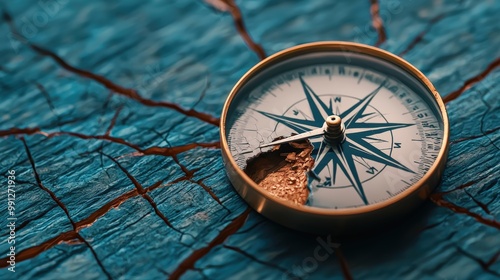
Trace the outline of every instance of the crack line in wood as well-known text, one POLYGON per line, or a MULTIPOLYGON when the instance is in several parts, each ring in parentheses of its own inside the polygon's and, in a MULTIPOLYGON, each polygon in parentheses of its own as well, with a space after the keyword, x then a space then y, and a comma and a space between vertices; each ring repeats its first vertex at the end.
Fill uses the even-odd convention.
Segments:
POLYGON ((172 157, 175 163, 180 167, 182 171, 186 176, 188 179, 188 180, 192 179, 194 175, 197 170, 190 170, 182 164, 180 162, 177 156, 176 155, 172 156, 172 157))
POLYGON ((463 85, 458 89, 450 93, 443 98, 443 100, 445 104, 453 100, 454 100, 463 94, 466 90, 470 88, 475 84, 482 81, 490 73, 496 68, 500 65, 500 57, 491 62, 488 66, 484 71, 477 75, 465 81, 463 85))
POLYGON ((430 20, 429 23, 425 29, 417 35, 407 47, 407 48, 398 54, 399 56, 403 56, 413 49, 415 46, 421 42, 426 34, 430 31, 433 26, 444 18, 446 14, 440 14, 430 20))
POLYGON ((453 189, 442 192, 437 192, 433 194, 442 194, 443 196, 450 193, 455 192, 455 191, 465 189, 477 183, 477 182, 485 178, 481 178, 476 181, 470 181, 457 187, 453 188, 453 189))
POLYGON ((77 232, 84 228, 92 226, 98 219, 106 214, 114 208, 118 208, 121 204, 134 197, 139 195, 138 190, 134 188, 110 201, 102 206, 87 217, 75 223, 77 232))
POLYGON ((49 94, 43 85, 37 82, 34 82, 35 86, 37 87, 44 97, 50 110, 55 117, 57 122, 60 128, 60 126, 61 120, 59 115, 57 114, 55 106, 54 106, 49 94))
POLYGON ((172 273, 169 278, 171 280, 179 279, 186 271, 194 268, 195 263, 206 255, 215 247, 221 244, 230 236, 238 231, 244 224, 251 210, 248 207, 244 212, 234 219, 223 229, 219 233, 208 245, 204 247, 194 251, 178 265, 176 269, 172 273))
POLYGON ((105 135, 108 136, 110 135, 111 131, 114 127, 116 123, 118 117, 120 113, 123 108, 123 105, 116 110, 114 115, 106 131, 105 135))
POLYGON ((427 225, 419 229, 418 232, 421 233, 427 230, 433 229, 434 228, 440 225, 445 221, 443 220, 441 220, 441 221, 427 225))
POLYGON ((485 218, 478 214, 473 212, 466 208, 457 205, 444 199, 444 195, 447 193, 435 193, 430 195, 430 200, 437 205, 442 207, 447 208, 452 211, 459 214, 463 214, 469 216, 473 218, 477 221, 488 226, 498 229, 500 229, 500 222, 496 220, 490 219, 485 218))
MULTIPOLYGON (((231 250, 248 258, 254 261, 263 265, 271 267, 276 269, 288 275, 290 275, 291 273, 286 269, 280 266, 270 262, 263 261, 252 255, 237 247, 232 246, 228 245, 223 245, 224 248, 231 250)), ((294 278, 292 279, 302 279, 302 278, 296 275, 292 274, 293 276, 294 278)))
POLYGON ((487 205, 478 200, 465 189, 464 191, 470 199, 471 198, 485 213, 490 214, 492 214, 491 213, 487 205))
POLYGON ((229 12, 233 19, 234 24, 239 34, 250 49, 256 53, 258 57, 262 60, 267 57, 264 50, 261 45, 256 43, 251 37, 248 31, 245 26, 241 12, 238 6, 234 0, 205 0, 206 3, 210 5, 214 8, 220 11, 225 12, 229 12))
POLYGON ((172 157, 174 161, 181 169, 185 175, 186 176, 184 176, 173 181, 172 183, 180 181, 188 181, 192 183, 196 184, 202 187, 214 200, 226 210, 230 213, 230 211, 222 202, 213 191, 212 188, 203 183, 204 178, 197 180, 198 181, 192 180, 194 176, 194 174, 200 169, 190 170, 182 164, 180 162, 177 156, 172 157))
POLYGON ((33 128, 18 128, 14 127, 6 130, 0 130, 0 137, 4 137, 14 135, 30 135, 37 134, 42 132, 40 128, 37 127, 33 128))
MULTIPOLYGON (((29 46, 33 50, 42 56, 46 56, 51 58, 60 66, 68 71, 76 74, 82 77, 90 79, 100 84, 116 93, 136 101, 144 105, 152 107, 163 107, 172 109, 182 114, 193 117, 215 126, 219 126, 219 119, 209 114, 199 112, 193 109, 188 110, 175 103, 163 101, 156 101, 142 97, 135 89, 127 88, 123 87, 100 75, 72 66, 54 52, 34 44, 23 38, 22 42, 29 46)), ((3 12, 3 18, 9 25, 13 34, 22 37, 15 26, 10 14, 4 9, 3 12)))
MULTIPOLYGON (((64 232, 55 237, 40 244, 26 249, 22 251, 17 255, 16 260, 20 262, 33 258, 47 250, 48 250, 57 245, 64 242, 68 243, 72 243, 71 240, 77 239, 76 235, 81 229, 89 227, 101 217, 108 213, 111 209, 118 208, 123 203, 132 198, 139 195, 139 191, 135 188, 121 195, 105 204, 85 218, 75 223, 75 230, 64 232)), ((152 191, 160 186, 162 181, 159 181, 146 188, 146 192, 152 191)), ((180 178, 168 184, 173 184, 186 179, 180 178)), ((5 267, 8 265, 4 266, 0 263, 0 267, 5 267)), ((4 259, 0 259, 1 262, 4 259)))
POLYGON ((470 253, 458 246, 454 246, 458 252, 459 252, 465 256, 473 260, 480 265, 483 270, 489 273, 497 276, 500 277, 500 273, 497 272, 490 269, 491 265, 496 262, 496 261, 500 255, 500 251, 498 251, 486 262, 470 253))
POLYGON ((214 200, 226 210, 230 212, 228 208, 224 205, 223 205, 221 201, 213 191, 212 188, 209 187, 203 183, 203 179, 202 179, 195 181, 191 179, 195 176, 194 175, 196 171, 197 173, 198 169, 194 170, 190 170, 182 164, 180 162, 177 156, 176 155, 172 156, 172 157, 174 161, 181 169, 185 175, 183 178, 186 178, 183 180, 185 180, 198 185, 202 187, 214 200))
MULTIPOLYGON (((488 108, 481 117, 480 124, 480 130, 483 135, 487 138, 496 149, 500 151, 500 146, 496 143, 495 139, 489 137, 489 135, 491 130, 496 131, 496 130, 500 129, 500 126, 495 129, 486 130, 485 132, 484 127, 486 115, 490 113, 490 111, 494 111, 496 106, 495 107, 495 102, 488 102, 485 98, 485 97, 488 93, 481 95, 480 98, 484 105, 488 108), (493 103, 493 107, 492 105, 491 103, 493 103)), ((487 92, 491 89, 488 87, 487 92)))
POLYGON ((225 207, 220 200, 215 194, 212 189, 205 184, 204 184, 202 180, 196 180, 198 181, 190 180, 190 182, 192 182, 202 187, 216 202, 220 205, 225 207))
POLYGON ((497 253, 492 256, 489 261, 485 263, 485 267, 488 268, 498 260, 500 256, 500 250, 498 251, 497 252, 497 253))
POLYGON ((220 141, 212 142, 190 143, 184 145, 171 147, 162 147, 154 146, 144 149, 135 144, 128 142, 121 138, 114 137, 107 135, 88 135, 75 132, 63 131, 47 133, 42 131, 40 128, 12 128, 5 130, 0 130, 0 137, 15 135, 27 135, 40 134, 50 138, 65 135, 87 140, 91 139, 98 140, 103 140, 127 146, 144 155, 154 155, 169 156, 171 157, 196 148, 220 149, 220 141))
POLYGON ((138 193, 145 199, 146 199, 154 210, 158 217, 159 217, 163 220, 166 225, 175 231, 182 234, 186 234, 181 231, 172 225, 172 224, 164 214, 158 209, 157 205, 154 200, 150 197, 146 190, 130 172, 126 169, 115 159, 109 155, 104 153, 101 153, 116 164, 115 165, 127 176, 127 177, 133 184, 137 190, 138 193))
MULTIPOLYGON (((117 207, 130 198, 139 194, 138 189, 133 190, 128 192, 109 202, 93 213, 85 219, 79 222, 74 224, 75 230, 73 233, 79 236, 78 231, 82 228, 90 226, 100 217, 107 213, 110 210, 117 207)), ((19 259, 17 260, 22 261, 26 259, 34 257, 44 251, 53 247, 61 242, 69 242, 69 241, 64 233, 59 236, 47 241, 40 245, 24 250, 29 253, 23 253, 19 259), (55 244, 53 240, 59 240, 55 244)), ((0 131, 0 136, 16 135, 21 134, 31 135, 37 133, 46 135, 47 133, 41 132, 40 128, 27 128, 23 129, 17 128, 12 128, 4 131, 0 131)), ((189 177, 181 177, 170 183, 173 184, 185 180, 190 180, 194 173, 189 171, 177 161, 185 173, 189 175, 189 177)), ((159 181, 146 189, 146 193, 160 187, 162 181, 159 181)), ((172 156, 176 159, 176 155, 172 156)), ((82 242, 86 242, 84 239, 82 242)))
POLYGON ((347 261, 340 250, 340 248, 336 248, 335 251, 336 255, 339 260, 342 271, 343 274, 345 279, 352 280, 353 278, 352 274, 347 263, 347 261))
MULTIPOLYGON (((42 182, 36 167, 34 159, 28 146, 24 138, 22 136, 20 139, 24 146, 26 154, 32 168, 33 173, 38 186, 41 190, 48 194, 57 205, 62 209, 72 226, 73 230, 65 235, 63 233, 63 238, 55 238, 51 239, 51 244, 55 245, 63 241, 67 241, 77 239, 85 244, 90 251, 99 267, 107 277, 109 279, 113 279, 109 273, 104 267, 97 255, 95 251, 88 241, 79 234, 75 223, 71 217, 67 208, 65 205, 51 190, 44 186, 42 182), (71 237, 71 239, 67 238, 71 237)), ((22 256, 29 257, 33 257, 41 253, 46 250, 48 246, 44 243, 45 246, 38 247, 38 250, 31 250, 27 249, 20 252, 17 259, 20 261, 22 260, 22 256), (25 253, 21 255, 24 251, 25 253)), ((0 262, 0 267, 5 267, 8 265, 7 260, 2 259, 0 262)))
POLYGON ((384 25, 379 13, 380 10, 378 0, 370 0, 371 4, 370 8, 370 12, 372 17, 372 24, 373 28, 377 31, 378 36, 378 40, 375 44, 376 47, 378 47, 383 43, 386 41, 387 37, 384 25))
POLYGON ((483 134, 470 136, 468 137, 461 138, 451 141, 450 140, 450 144, 456 144, 465 141, 481 138, 486 136, 499 130, 500 130, 500 127, 498 127, 493 129, 485 131, 483 134))
MULTIPOLYGON (((64 232, 40 244, 23 250, 16 254, 16 262, 20 262, 29 259, 33 258, 46 251, 57 245, 62 243, 69 242, 72 240, 78 239, 78 234, 73 230, 64 232)), ((0 268, 4 268, 8 266, 8 258, 2 258, 0 261, 0 268)))

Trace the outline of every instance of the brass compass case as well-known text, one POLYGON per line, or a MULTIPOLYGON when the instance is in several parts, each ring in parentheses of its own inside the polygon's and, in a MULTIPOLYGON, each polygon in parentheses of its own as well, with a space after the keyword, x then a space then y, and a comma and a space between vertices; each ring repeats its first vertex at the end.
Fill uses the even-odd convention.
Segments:
MULTIPOLYGON (((445 106, 440 96, 431 83, 419 70, 401 58, 383 50, 366 45, 348 42, 337 42, 333 41, 310 43, 290 48, 277 53, 263 60, 247 72, 236 84, 231 91, 225 103, 221 116, 220 131, 222 155, 228 177, 236 190, 243 199, 258 212, 270 219, 285 226, 302 231, 317 233, 327 233, 342 234, 357 231, 392 220, 407 213, 427 198, 433 189, 438 183, 444 169, 448 150, 449 130, 449 124, 445 106), (240 167, 231 152, 228 140, 228 121, 231 111, 231 107, 243 88, 250 83, 255 83, 255 79, 264 72, 276 66, 301 56, 320 56, 324 54, 334 54, 345 57, 344 63, 349 64, 356 55, 374 58, 389 64, 394 68, 417 81, 420 87, 424 89, 428 102, 432 102, 441 123, 442 137, 439 148, 434 155, 435 159, 418 181, 414 182, 402 191, 384 200, 356 207, 334 209, 300 205, 277 197, 254 182, 240 167)), ((379 88, 384 86, 385 80, 379 88)))

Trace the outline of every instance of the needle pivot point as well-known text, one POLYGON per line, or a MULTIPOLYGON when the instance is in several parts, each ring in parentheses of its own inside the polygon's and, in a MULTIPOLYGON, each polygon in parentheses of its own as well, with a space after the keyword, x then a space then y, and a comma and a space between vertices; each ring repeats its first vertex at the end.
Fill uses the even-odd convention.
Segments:
POLYGON ((333 145, 339 144, 343 142, 345 139, 345 126, 342 121, 340 117, 335 115, 331 115, 326 118, 324 128, 324 139, 328 144, 333 145))

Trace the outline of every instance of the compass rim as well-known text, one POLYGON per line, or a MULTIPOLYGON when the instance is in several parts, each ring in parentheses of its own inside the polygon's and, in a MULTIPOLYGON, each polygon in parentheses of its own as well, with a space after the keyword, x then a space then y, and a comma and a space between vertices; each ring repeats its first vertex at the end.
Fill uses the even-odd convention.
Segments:
MULTIPOLYGON (((272 207, 283 207, 306 214, 333 217, 357 216, 378 211, 399 203, 416 195, 424 200, 428 197, 439 181, 445 166, 449 145, 449 122, 445 105, 441 97, 429 79, 417 68, 402 58, 380 48, 358 43, 341 41, 322 41, 303 44, 288 48, 274 54, 259 62, 244 74, 234 86, 227 97, 221 114, 220 127, 221 149, 225 163, 226 172, 233 186, 242 197, 258 212, 267 216, 265 212, 273 211, 273 209, 266 210, 249 202, 248 191, 244 190, 247 186, 237 186, 237 179, 230 176, 239 176, 243 182, 258 193, 264 199, 272 202, 272 207), (411 75, 427 89, 435 101, 443 123, 443 138, 439 153, 428 171, 416 182, 400 193, 383 201, 360 207, 339 209, 322 208, 305 205, 298 205, 292 202, 278 198, 256 184, 243 170, 239 168, 230 152, 226 134, 226 126, 227 114, 230 106, 242 87, 259 73, 272 66, 291 58, 302 55, 319 52, 333 52, 359 53, 381 59, 396 66, 411 75)), ((292 227, 294 225, 284 224, 292 227)))

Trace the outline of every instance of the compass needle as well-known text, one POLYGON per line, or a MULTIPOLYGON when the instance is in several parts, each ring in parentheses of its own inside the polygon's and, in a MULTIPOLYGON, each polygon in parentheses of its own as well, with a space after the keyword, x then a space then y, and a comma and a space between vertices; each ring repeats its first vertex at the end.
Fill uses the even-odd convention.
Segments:
POLYGON ((260 213, 288 227, 315 232, 346 232, 367 227, 391 219, 412 209, 429 194, 438 181, 444 167, 448 148, 449 126, 444 104, 427 78, 409 63, 385 51, 365 45, 343 42, 318 42, 290 48, 265 59, 244 75, 231 91, 221 116, 221 145, 228 176, 238 193, 260 213), (252 166, 252 177, 257 173, 262 180, 253 181, 246 172, 247 164, 252 166))
POLYGON ((321 128, 314 130, 291 136, 284 139, 278 140, 265 144, 260 145, 259 148, 261 148, 290 142, 295 141, 301 140, 313 137, 320 136, 324 134, 324 130, 321 128))

